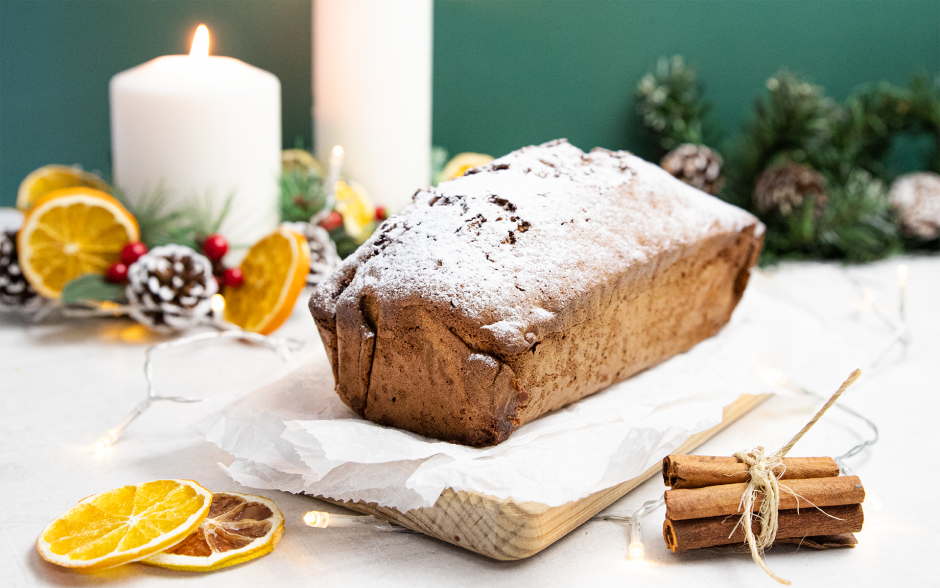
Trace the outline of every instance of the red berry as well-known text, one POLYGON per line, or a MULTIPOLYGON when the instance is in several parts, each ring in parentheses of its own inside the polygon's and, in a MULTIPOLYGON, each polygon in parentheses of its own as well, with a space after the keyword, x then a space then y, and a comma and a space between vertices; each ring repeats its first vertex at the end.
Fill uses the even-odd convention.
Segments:
POLYGON ((375 210, 375 217, 377 221, 382 221, 388 218, 387 208, 383 206, 377 206, 375 210))
POLYGON ((203 252, 209 259, 214 261, 222 258, 228 252, 228 242, 222 235, 214 234, 207 237, 203 244, 203 252))
POLYGON ((120 262, 116 262, 109 267, 105 276, 107 281, 113 283, 121 283, 127 281, 128 271, 128 266, 124 263, 120 262))
POLYGON ((124 246, 121 252, 121 262, 127 266, 129 266, 138 260, 142 256, 147 253, 148 249, 144 243, 140 242, 131 242, 124 246))
POLYGON ((225 286, 235 288, 241 287, 244 281, 244 277, 241 269, 236 267, 237 268, 230 268, 225 270, 223 280, 225 286))
POLYGON ((331 211, 329 215, 325 219, 320 222, 321 227, 328 231, 332 231, 340 227, 343 223, 342 217, 339 213, 335 211, 331 211))

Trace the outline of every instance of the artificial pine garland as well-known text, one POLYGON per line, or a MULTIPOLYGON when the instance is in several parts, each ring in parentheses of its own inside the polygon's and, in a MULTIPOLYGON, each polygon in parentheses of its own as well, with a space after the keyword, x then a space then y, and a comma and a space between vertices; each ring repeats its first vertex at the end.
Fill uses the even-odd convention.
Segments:
MULTIPOLYGON (((925 134, 932 138, 932 152, 920 168, 940 172, 940 91, 923 76, 915 77, 908 88, 899 88, 885 82, 860 88, 841 105, 826 96, 823 90, 784 70, 768 80, 766 94, 755 99, 754 112, 728 150, 725 169, 729 180, 718 196, 757 215, 768 227, 761 263, 768 264, 784 258, 833 258, 853 262, 876 260, 906 248, 932 247, 940 244, 899 238, 897 221, 887 197, 886 183, 894 179, 886 164, 894 139, 902 134, 925 134), (774 181, 787 183, 787 173, 818 174, 821 180, 807 183, 793 180, 791 184, 774 187, 774 181), (768 205, 776 198, 781 199, 783 207, 768 205), (809 191, 800 195, 800 186, 809 191)), ((677 140, 702 143, 697 131, 677 135, 677 129, 701 129, 708 109, 694 72, 681 58, 660 59, 655 73, 646 74, 637 87, 637 111, 656 148, 669 149, 677 140)))
POLYGON ((190 203, 182 210, 167 210, 167 197, 162 188, 143 194, 134 204, 118 188, 112 188, 111 193, 135 218, 140 229, 141 241, 151 248, 171 244, 183 245, 193 249, 199 250, 203 241, 209 236, 217 233, 229 213, 234 195, 228 195, 220 210, 214 210, 208 198, 190 203))
POLYGON ((641 80, 636 91, 637 111, 660 157, 682 144, 714 144, 718 129, 710 116, 711 104, 703 98, 704 87, 698 80, 694 69, 687 66, 680 55, 670 58, 660 57, 655 72, 647 73, 641 80))

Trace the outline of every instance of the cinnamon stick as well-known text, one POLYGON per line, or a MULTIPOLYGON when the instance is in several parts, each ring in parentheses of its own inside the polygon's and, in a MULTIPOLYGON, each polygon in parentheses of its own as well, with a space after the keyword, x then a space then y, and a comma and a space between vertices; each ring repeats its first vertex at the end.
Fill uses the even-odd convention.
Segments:
MULTIPOLYGON (((685 489, 748 482, 750 478, 747 466, 734 457, 669 455, 663 460, 663 475, 665 484, 675 489, 685 489)), ((840 474, 840 469, 832 457, 812 457, 808 458, 783 458, 782 465, 774 469, 775 473, 783 472, 779 479, 798 479, 836 477, 840 474)))
POLYGON ((790 544, 817 550, 824 550, 832 548, 837 548, 854 547, 858 542, 853 533, 846 533, 845 534, 809 537, 782 538, 774 542, 777 544, 790 544))
MULTIPOLYGON (((823 512, 815 508, 795 510, 780 510, 778 517, 777 539, 853 533, 861 531, 864 520, 862 505, 850 505, 827 507, 823 512)), ((733 515, 675 521, 668 518, 664 521, 663 533, 666 544, 673 552, 738 543, 743 543, 745 539, 744 528, 738 524, 740 517, 733 515)), ((752 528, 755 534, 760 533, 760 522, 755 517, 752 521, 752 528)))
MULTIPOLYGON (((865 497, 865 490, 857 476, 785 480, 780 482, 780 510, 857 504, 861 504, 865 497)), ((674 521, 737 514, 741 514, 740 505, 747 483, 738 483, 691 489, 666 490, 665 495, 666 517, 674 521)), ((760 493, 754 503, 753 511, 757 512, 764 496, 760 493)))

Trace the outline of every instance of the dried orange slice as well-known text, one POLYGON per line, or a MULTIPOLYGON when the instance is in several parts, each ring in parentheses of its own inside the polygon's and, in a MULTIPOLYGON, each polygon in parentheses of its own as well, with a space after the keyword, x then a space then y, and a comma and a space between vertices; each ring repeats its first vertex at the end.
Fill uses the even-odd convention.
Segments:
POLYGON ((102 191, 85 187, 75 187, 56 191, 41 197, 26 214, 23 225, 17 237, 21 268, 28 281, 41 294, 49 298, 60 298, 63 287, 71 280, 84 274, 105 274, 110 265, 120 260, 121 249, 128 243, 139 240, 139 229, 136 220, 116 199, 102 191))
POLYGON ((349 184, 339 179, 335 184, 336 204, 336 209, 343 216, 344 228, 357 243, 362 243, 371 235, 375 218, 375 208, 365 189, 362 185, 355 182, 349 184))
POLYGON ((242 563, 269 553, 275 548, 284 531, 284 518, 274 502, 264 497, 230 492, 215 492, 208 516, 193 533, 181 542, 165 551, 146 558, 142 563, 166 568, 187 571, 210 571, 242 563))
POLYGON ((283 172, 298 172, 315 173, 320 174, 322 170, 320 163, 307 151, 300 149, 283 150, 281 159, 283 172))
POLYGON ((291 314, 297 299, 304 287, 310 268, 309 244, 303 235, 287 227, 281 227, 252 246, 240 266, 243 276, 243 284, 236 288, 227 287, 224 292, 225 302, 225 320, 248 331, 267 334, 277 329, 291 314))
POLYGON ((85 498, 69 511, 52 521, 42 532, 37 540, 37 547, 41 556, 49 562, 71 568, 102 569, 142 559, 176 544, 193 532, 208 514, 213 495, 196 482, 189 480, 161 480, 137 485, 130 485, 85 498))
POLYGON ((442 172, 442 181, 448 181, 463 176, 466 171, 472 168, 487 164, 495 159, 492 156, 484 154, 469 152, 465 152, 457 155, 446 164, 442 172))
POLYGON ((16 207, 22 210, 27 210, 41 197, 56 190, 72 187, 89 187, 107 192, 111 187, 99 176, 91 172, 87 172, 78 167, 59 165, 47 165, 32 172, 21 182, 18 192, 16 207))

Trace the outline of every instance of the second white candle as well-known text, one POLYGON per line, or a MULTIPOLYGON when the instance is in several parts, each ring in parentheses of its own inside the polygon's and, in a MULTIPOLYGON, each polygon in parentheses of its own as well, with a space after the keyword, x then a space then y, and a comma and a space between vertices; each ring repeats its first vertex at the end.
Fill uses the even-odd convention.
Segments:
POLYGON ((325 161, 334 145, 342 145, 345 151, 344 173, 364 186, 374 201, 395 213, 408 204, 414 191, 430 184, 432 32, 433 0, 313 0, 313 62, 314 130, 318 156, 325 161))

